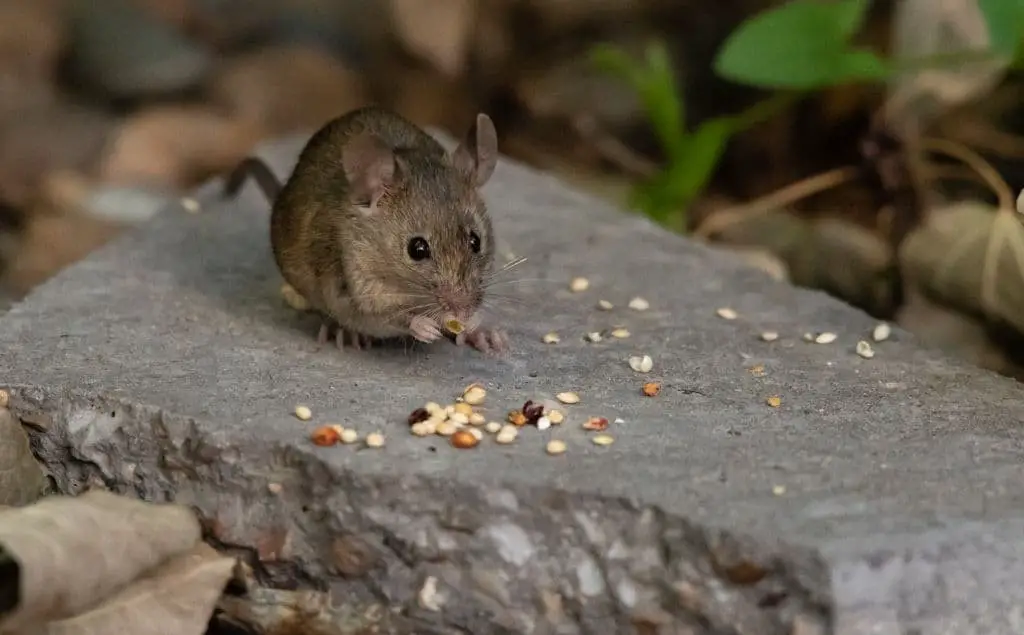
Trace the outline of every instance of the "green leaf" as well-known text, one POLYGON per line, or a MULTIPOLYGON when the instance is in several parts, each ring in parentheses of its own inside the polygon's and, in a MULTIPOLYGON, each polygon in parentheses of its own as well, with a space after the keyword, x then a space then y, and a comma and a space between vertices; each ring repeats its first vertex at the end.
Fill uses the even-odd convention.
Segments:
POLYGON ((1024 0, 980 0, 978 5, 984 17, 988 27, 990 39, 990 51, 999 56, 1014 57, 1020 48, 1022 33, 1024 29, 1024 0))
POLYGON ((683 151, 686 136, 684 116, 685 105, 680 96, 668 51, 662 42, 652 42, 646 50, 647 74, 642 96, 648 116, 665 151, 671 161, 677 160, 683 151))
POLYGON ((734 132, 733 118, 729 117, 721 117, 706 121, 690 134, 686 146, 686 156, 673 166, 677 174, 673 175, 680 197, 685 205, 691 203, 703 190, 718 164, 730 137, 734 132))
POLYGON ((849 40, 862 25, 870 0, 792 0, 785 5, 759 13, 746 21, 728 37, 715 59, 714 68, 717 74, 732 81, 763 87, 814 89, 857 78, 875 78, 884 64, 879 58, 867 59, 870 53, 849 51, 849 40))

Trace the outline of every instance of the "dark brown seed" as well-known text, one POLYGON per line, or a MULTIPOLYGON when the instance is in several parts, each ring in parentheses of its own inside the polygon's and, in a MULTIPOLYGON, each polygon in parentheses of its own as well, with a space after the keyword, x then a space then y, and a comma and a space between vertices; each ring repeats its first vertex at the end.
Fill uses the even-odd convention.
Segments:
POLYGON ((421 407, 416 409, 409 414, 408 419, 408 423, 410 426, 427 420, 430 416, 426 409, 421 407))
POLYGON ((523 404, 522 412, 529 424, 536 425, 537 421, 543 414, 544 409, 543 404, 535 403, 530 399, 523 404))

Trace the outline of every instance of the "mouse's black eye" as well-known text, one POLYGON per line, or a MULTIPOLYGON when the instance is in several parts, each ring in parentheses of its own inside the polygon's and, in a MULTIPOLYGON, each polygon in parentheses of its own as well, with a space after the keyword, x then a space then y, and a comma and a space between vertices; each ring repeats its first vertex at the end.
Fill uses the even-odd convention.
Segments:
POLYGON ((409 240, 407 247, 407 252, 410 258, 415 261, 421 261, 430 257, 430 248, 428 242, 423 237, 415 237, 409 240))
POLYGON ((469 235, 469 241, 470 247, 473 253, 478 254, 481 249, 481 241, 480 237, 476 231, 471 231, 469 235))

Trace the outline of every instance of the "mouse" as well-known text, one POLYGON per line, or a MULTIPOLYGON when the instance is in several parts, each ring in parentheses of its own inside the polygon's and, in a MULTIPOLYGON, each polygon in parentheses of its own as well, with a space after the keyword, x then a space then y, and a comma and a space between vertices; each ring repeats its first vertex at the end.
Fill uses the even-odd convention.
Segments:
POLYGON ((234 196, 250 176, 271 204, 270 239, 273 256, 281 275, 322 317, 317 339, 321 346, 333 337, 338 349, 364 349, 381 340, 406 336, 427 344, 443 337, 489 355, 507 354, 511 345, 505 330, 488 326, 480 315, 493 277, 496 245, 493 224, 481 191, 494 172, 498 156, 496 129, 489 115, 479 112, 458 146, 449 152, 428 133, 399 114, 380 106, 362 106, 327 122, 307 140, 290 175, 283 184, 261 158, 247 157, 225 179, 225 195, 234 196))

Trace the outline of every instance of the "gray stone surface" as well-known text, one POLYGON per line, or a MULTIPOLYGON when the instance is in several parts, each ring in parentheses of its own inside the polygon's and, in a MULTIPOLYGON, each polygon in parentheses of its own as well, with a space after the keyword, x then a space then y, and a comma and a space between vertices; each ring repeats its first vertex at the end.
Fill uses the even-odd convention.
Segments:
MULTIPOLYGON (((212 538, 250 555, 263 585, 330 588, 339 614, 379 620, 388 633, 879 633, 1015 633, 1024 630, 1023 399, 1019 384, 927 351, 898 329, 870 361, 852 351, 873 326, 871 318, 823 295, 776 283, 725 255, 675 237, 507 161, 485 190, 506 248, 530 258, 505 285, 492 313, 510 328, 518 348, 507 360, 491 360, 447 343, 343 353, 314 346, 317 322, 284 306, 267 242, 267 206, 253 185, 234 202, 218 202, 216 182, 199 191, 200 214, 174 207, 45 284, 0 319, 0 384, 13 389, 12 409, 28 424, 35 448, 64 492, 100 482, 118 491, 194 504, 206 518, 212 538), (525 431, 513 447, 486 442, 470 452, 408 434, 405 415, 426 400, 449 401, 470 381, 485 382, 494 419, 526 400, 575 389, 583 398, 560 428, 525 431), (316 423, 335 422, 388 434, 385 449, 315 448, 306 438, 316 423), (610 448, 593 446, 578 424, 588 414, 622 418, 610 448), (628 325, 632 338, 585 344, 582 333, 617 323, 628 325), (653 355, 655 370, 646 377, 630 371, 625 359, 638 352, 653 355), (805 331, 839 333, 834 345, 810 344, 799 339, 805 331), (658 398, 640 397, 639 386, 648 378, 665 382, 658 398), (565 456, 546 456, 543 444, 554 436, 570 445, 565 456), (592 280, 589 292, 570 294, 566 282, 578 274, 592 280), (651 300, 649 312, 628 311, 624 305, 636 294, 651 300), (313 408, 314 422, 299 422, 290 412, 300 402, 313 408), (739 562, 755 563, 765 578, 744 581, 739 562), (564 335, 560 345, 543 345, 540 336, 553 328, 564 335), (731 322, 714 315, 719 306, 733 307, 741 317, 731 322), (420 591, 433 575, 438 595, 423 602, 420 591), (770 345, 756 338, 766 328, 783 333, 770 345), (599 297, 617 304, 611 313, 593 309, 599 297), (766 406, 769 395, 781 396, 781 408, 766 406), (763 364, 763 377, 746 370, 763 364)), ((300 142, 291 139, 272 150, 277 166, 287 171, 300 142)))

